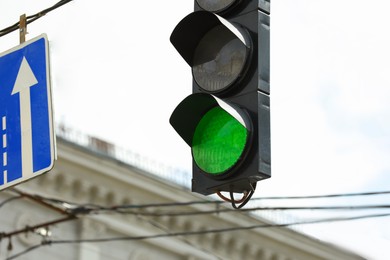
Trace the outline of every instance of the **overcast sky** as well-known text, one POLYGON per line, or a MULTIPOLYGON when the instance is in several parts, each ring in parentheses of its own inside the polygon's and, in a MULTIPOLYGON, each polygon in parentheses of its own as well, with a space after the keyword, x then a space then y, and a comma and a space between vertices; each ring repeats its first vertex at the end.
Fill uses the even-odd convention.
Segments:
MULTIPOLYGON (((272 178, 258 184, 257 197, 303 195, 389 190, 390 150, 390 65, 389 2, 382 0, 281 0, 271 2, 271 64, 272 178)), ((169 42, 170 34, 178 22, 193 10, 193 0, 149 1, 129 1, 75 0, 29 25, 27 40, 46 32, 50 41, 55 120, 87 134, 93 135, 167 164, 187 170, 191 168, 190 150, 167 122, 175 106, 191 92, 191 70, 169 42)), ((363 220, 344 223, 305 226, 304 230, 322 239, 345 246, 374 259, 386 259, 390 237, 390 217, 379 219, 363 220)), ((0 0, 0 30, 15 23, 23 13, 34 14, 56 3, 52 0, 0 0)), ((351 204, 389 202, 388 197, 378 196, 363 199, 306 201, 307 205, 346 203, 351 204)), ((19 34, 15 32, 0 39, 0 53, 18 44, 19 34)))

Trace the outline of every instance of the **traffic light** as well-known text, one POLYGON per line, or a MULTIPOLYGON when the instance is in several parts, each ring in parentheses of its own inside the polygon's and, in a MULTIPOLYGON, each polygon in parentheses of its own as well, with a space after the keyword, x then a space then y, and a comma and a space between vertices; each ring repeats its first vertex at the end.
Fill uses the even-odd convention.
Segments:
POLYGON ((251 198, 258 181, 271 177, 270 122, 270 0, 195 0, 195 11, 181 20, 172 33, 170 39, 172 44, 187 63, 192 68, 193 82, 192 94, 187 97, 176 107, 171 116, 170 123, 176 131, 191 148, 193 160, 193 168, 192 191, 205 195, 216 193, 234 205, 242 202, 242 206, 251 198), (233 193, 244 193, 243 199, 239 201, 235 199, 233 193), (230 198, 223 196, 220 192, 229 192, 230 198))

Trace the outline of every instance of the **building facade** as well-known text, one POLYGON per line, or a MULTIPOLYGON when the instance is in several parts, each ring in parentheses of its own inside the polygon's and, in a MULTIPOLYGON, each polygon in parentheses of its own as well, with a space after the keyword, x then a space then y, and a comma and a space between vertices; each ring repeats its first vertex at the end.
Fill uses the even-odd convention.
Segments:
POLYGON ((112 259, 125 260, 171 259, 184 260, 209 259, 309 260, 320 259, 345 260, 364 259, 349 251, 307 236, 286 227, 272 227, 272 223, 268 220, 249 213, 234 211, 222 212, 222 209, 229 209, 230 205, 211 203, 187 203, 207 201, 205 197, 192 193, 186 188, 166 179, 157 177, 149 172, 117 159, 112 156, 113 147, 100 140, 91 141, 91 146, 82 146, 57 137, 58 159, 53 171, 0 193, 0 231, 2 235, 0 247, 0 259, 40 260, 53 259, 96 260, 112 259), (203 211, 209 211, 209 214, 195 214, 203 211))

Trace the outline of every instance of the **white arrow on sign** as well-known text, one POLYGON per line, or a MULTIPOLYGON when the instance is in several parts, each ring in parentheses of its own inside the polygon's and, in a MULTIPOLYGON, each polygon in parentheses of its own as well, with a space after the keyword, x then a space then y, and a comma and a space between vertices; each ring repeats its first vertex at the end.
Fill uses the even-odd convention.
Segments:
POLYGON ((30 88, 38 83, 38 82, 32 70, 25 57, 23 57, 11 95, 19 93, 20 103, 20 114, 21 134, 22 156, 22 175, 24 176, 29 175, 33 173, 32 143, 32 135, 31 112, 30 88))

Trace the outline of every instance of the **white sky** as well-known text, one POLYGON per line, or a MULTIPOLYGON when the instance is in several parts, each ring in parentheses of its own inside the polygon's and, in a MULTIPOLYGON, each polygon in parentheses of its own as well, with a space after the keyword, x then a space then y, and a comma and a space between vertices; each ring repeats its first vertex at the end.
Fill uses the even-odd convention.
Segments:
MULTIPOLYGON (((259 183, 256 196, 287 196, 389 190, 390 150, 390 103, 390 65, 389 2, 381 0, 364 1, 360 0, 273 0, 271 8, 271 105, 272 135, 272 178, 259 183)), ((171 127, 168 120, 175 106, 191 92, 191 70, 169 42, 170 35, 176 24, 193 10, 193 0, 149 1, 129 1, 75 0, 29 25, 27 40, 46 32, 51 45, 51 58, 55 119, 75 129, 101 138, 170 165, 190 170, 191 166, 190 150, 171 127)), ((311 225, 302 229, 320 238, 352 249, 373 259, 386 259, 389 255, 387 248, 390 238, 390 218, 384 218, 335 224, 311 225)), ((0 0, 0 30, 15 23, 23 13, 31 15, 54 4, 57 0, 0 0)), ((0 53, 18 44, 18 32, 0 38, 0 53)), ((354 199, 345 200, 346 204, 370 202, 386 203, 386 197, 372 197, 360 200, 354 199)), ((307 205, 318 205, 316 201, 306 201, 307 205)), ((332 199, 321 203, 334 204, 332 199)))

